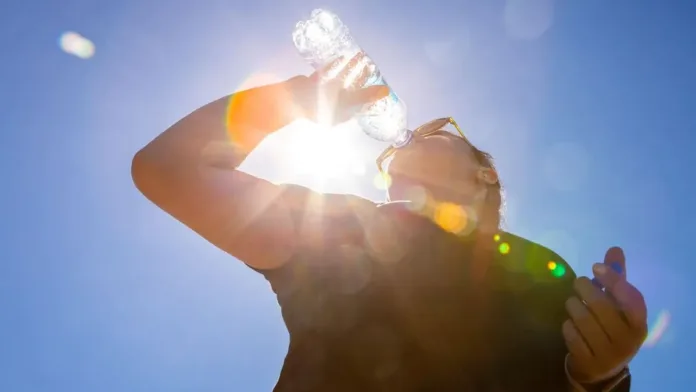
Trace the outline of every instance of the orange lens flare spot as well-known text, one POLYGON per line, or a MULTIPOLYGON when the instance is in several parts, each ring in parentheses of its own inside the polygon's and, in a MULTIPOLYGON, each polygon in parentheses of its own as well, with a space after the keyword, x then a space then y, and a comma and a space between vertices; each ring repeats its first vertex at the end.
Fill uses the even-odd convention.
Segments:
POLYGON ((226 104, 226 115, 224 121, 225 128, 229 139, 235 146, 248 152, 252 149, 268 134, 289 124, 298 116, 295 111, 291 93, 284 83, 267 85, 238 92, 228 97, 226 104))
POLYGON ((465 209, 456 204, 450 203, 441 203, 436 206, 434 213, 434 220, 440 227, 449 232, 454 233, 460 233, 468 226, 468 216, 465 209))
POLYGON ((239 145, 242 140, 243 131, 242 133, 240 124, 243 124, 247 116, 244 109, 244 102, 246 98, 242 92, 231 95, 228 99, 226 111, 225 127, 229 140, 236 145, 239 145))

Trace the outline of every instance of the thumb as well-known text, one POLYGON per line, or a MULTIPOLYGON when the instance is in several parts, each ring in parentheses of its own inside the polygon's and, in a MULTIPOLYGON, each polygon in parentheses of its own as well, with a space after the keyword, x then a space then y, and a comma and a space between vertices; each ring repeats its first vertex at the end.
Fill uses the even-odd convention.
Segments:
POLYGON ((604 259, 604 264, 608 266, 618 274, 625 279, 626 277, 626 260, 625 255, 621 247, 611 247, 606 253, 604 259))

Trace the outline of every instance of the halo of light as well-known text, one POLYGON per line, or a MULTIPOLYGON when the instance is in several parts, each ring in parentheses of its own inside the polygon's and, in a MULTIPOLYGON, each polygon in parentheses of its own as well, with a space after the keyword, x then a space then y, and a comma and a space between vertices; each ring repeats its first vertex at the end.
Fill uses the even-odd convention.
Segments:
POLYGON ((95 47, 94 43, 76 32, 69 31, 62 34, 59 39, 59 45, 64 52, 75 56, 82 59, 88 59, 94 56, 95 52, 95 47))
POLYGON ((365 175, 366 173, 366 168, 364 163, 356 161, 351 166, 351 173, 357 177, 361 177, 365 175))
POLYGON ((382 190, 388 190, 391 185, 392 181, 391 176, 386 172, 382 172, 384 173, 378 173, 376 174, 374 179, 373 180, 373 184, 377 189, 382 190))
POLYGON ((667 330, 671 320, 671 314, 666 310, 662 310, 658 315, 656 319, 650 328, 648 335, 644 343, 645 347, 654 347, 658 342, 664 335, 667 330))
POLYGON ((421 212, 427 209, 429 201, 429 196, 427 192, 423 187, 417 186, 407 188, 405 198, 411 202, 408 204, 408 208, 413 211, 421 212))
POLYGON ((451 233, 459 234, 465 230, 469 222, 469 218, 466 210, 462 206, 452 203, 439 203, 435 206, 434 217, 433 215, 434 220, 442 229, 451 233))
MULTIPOLYGON (((271 135, 263 141, 274 139, 273 155, 267 159, 272 159, 277 166, 281 166, 283 174, 279 182, 295 182, 299 181, 315 190, 324 191, 328 181, 364 175, 366 170, 353 139, 348 136, 356 131, 354 122, 350 122, 333 127, 313 122, 302 118, 299 113, 295 113, 296 120, 286 126, 282 130, 271 135)), ((239 132, 237 124, 242 124, 248 121, 244 116, 258 116, 258 113, 252 113, 247 107, 244 94, 231 95, 228 104, 226 121, 229 140, 236 146, 248 146, 255 145, 254 141, 246 139, 256 136, 252 133, 239 132)), ((260 86, 278 83, 285 80, 274 73, 266 72, 256 72, 244 79, 236 90, 241 91, 260 86)), ((273 92, 278 95, 277 102, 292 102, 291 92, 279 89, 273 92)), ((266 118, 270 129, 283 124, 282 119, 266 118)), ((287 108, 288 112, 295 109, 287 108)))

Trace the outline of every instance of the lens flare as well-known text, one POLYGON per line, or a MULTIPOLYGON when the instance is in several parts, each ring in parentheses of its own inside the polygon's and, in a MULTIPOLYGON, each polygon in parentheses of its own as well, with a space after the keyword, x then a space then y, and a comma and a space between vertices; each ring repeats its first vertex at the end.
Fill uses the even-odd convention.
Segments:
POLYGON ((64 52, 75 56, 82 59, 90 59, 95 53, 95 46, 92 41, 75 32, 64 32, 59 39, 59 45, 64 52))
POLYGON ((550 270, 552 275, 558 278, 559 278, 565 275, 566 271, 566 269, 564 265, 556 263, 555 261, 549 261, 547 264, 548 269, 550 270))
POLYGON ((249 154, 248 148, 256 145, 259 135, 253 132, 242 132, 243 126, 250 123, 256 123, 260 117, 266 122, 259 125, 269 129, 276 129, 283 124, 283 119, 270 114, 281 111, 283 107, 273 108, 277 110, 267 110, 267 115, 259 113, 261 109, 252 104, 263 98, 270 102, 278 102, 287 103, 291 102, 291 92, 280 86, 276 89, 267 91, 263 89, 251 90, 251 88, 276 83, 282 79, 270 73, 253 73, 242 82, 237 91, 246 91, 242 93, 237 93, 230 96, 227 105, 227 111, 225 121, 229 139, 236 148, 245 149, 242 151, 249 154), (271 94, 267 98, 260 95, 264 94, 271 94))
POLYGON ((440 203, 435 207, 434 218, 435 222, 446 231, 457 234, 462 232, 467 227, 469 219, 466 210, 457 204, 449 203, 440 203))
POLYGON ((405 195, 406 199, 410 201, 408 208, 413 211, 420 212, 424 212, 428 207, 429 202, 430 202, 428 193, 423 187, 417 186, 413 186, 408 188, 405 195))
POLYGON ((671 314, 666 310, 662 310, 658 315, 655 321, 651 327, 649 331, 648 335, 644 343, 645 347, 654 347, 658 342, 664 335, 667 330, 671 320, 671 314))
POLYGON ((556 276, 554 277, 560 278, 564 276, 566 271, 565 266, 562 264, 556 264, 556 268, 552 269, 551 271, 551 275, 556 276))
POLYGON ((384 172, 382 173, 377 173, 373 181, 374 186, 378 189, 381 190, 388 190, 391 185, 392 181, 390 176, 388 173, 384 172))
POLYGON ((501 254, 508 254, 510 251, 510 246, 508 243, 504 242, 505 243, 500 244, 499 249, 498 249, 501 254))

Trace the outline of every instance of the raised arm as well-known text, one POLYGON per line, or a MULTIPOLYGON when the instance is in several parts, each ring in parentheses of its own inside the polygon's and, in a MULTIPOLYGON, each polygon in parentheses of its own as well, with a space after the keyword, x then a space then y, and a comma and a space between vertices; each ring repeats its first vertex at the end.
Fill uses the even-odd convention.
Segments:
POLYGON ((380 87, 350 91, 342 89, 341 84, 332 84, 319 90, 318 75, 311 77, 300 76, 281 83, 269 85, 235 93, 199 108, 169 128, 137 153, 132 161, 132 177, 137 187, 148 199, 215 245, 230 254, 257 269, 271 269, 283 264, 292 254, 298 243, 299 232, 291 215, 291 210, 299 207, 310 194, 308 189, 294 187, 292 191, 236 170, 242 161, 266 136, 301 116, 313 118, 318 98, 330 98, 336 113, 344 113, 343 109, 378 99, 386 95, 386 91, 380 87))

